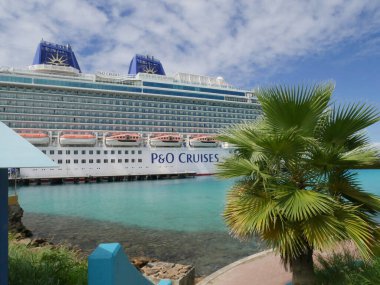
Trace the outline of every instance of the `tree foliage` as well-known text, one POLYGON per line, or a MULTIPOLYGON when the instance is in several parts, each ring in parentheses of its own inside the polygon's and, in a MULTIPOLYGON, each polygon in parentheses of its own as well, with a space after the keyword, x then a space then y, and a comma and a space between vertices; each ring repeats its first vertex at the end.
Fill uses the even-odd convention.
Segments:
POLYGON ((342 241, 352 240, 365 260, 373 256, 373 247, 377 244, 378 224, 373 217, 380 209, 380 198, 363 190, 352 169, 373 166, 379 159, 379 152, 370 146, 369 140, 364 131, 369 126, 379 121, 379 114, 374 108, 361 104, 351 104, 340 106, 330 103, 334 87, 330 82, 309 86, 287 87, 277 86, 260 89, 257 93, 263 115, 257 121, 236 125, 222 132, 219 139, 235 146, 235 153, 218 164, 218 176, 225 178, 240 178, 228 193, 226 206, 223 215, 232 235, 241 239, 258 236, 279 253, 284 263, 291 265, 292 261, 309 250, 325 250, 342 241))

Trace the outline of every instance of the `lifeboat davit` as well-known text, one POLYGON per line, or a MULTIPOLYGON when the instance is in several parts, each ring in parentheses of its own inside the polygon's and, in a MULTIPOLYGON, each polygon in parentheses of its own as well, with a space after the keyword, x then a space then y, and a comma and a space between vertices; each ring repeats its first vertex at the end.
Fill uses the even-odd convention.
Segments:
POLYGON ((92 134, 63 134, 59 136, 59 141, 62 146, 69 145, 83 145, 87 146, 91 145, 95 145, 96 141, 96 136, 92 134))
POLYGON ((183 141, 180 135, 178 134, 157 134, 159 135, 154 135, 150 137, 149 141, 151 146, 158 147, 179 147, 181 146, 183 141))
POLYGON ((200 135, 198 136, 194 136, 189 138, 189 143, 191 147, 217 147, 219 144, 217 140, 216 140, 214 136, 206 135, 200 135))
POLYGON ((19 135, 27 140, 34 145, 48 145, 50 141, 49 135, 45 133, 40 132, 32 133, 27 133, 21 132, 23 133, 18 133, 19 135))
POLYGON ((118 133, 116 134, 110 134, 112 135, 106 137, 105 140, 106 145, 109 146, 140 146, 142 142, 141 136, 137 133, 118 133))

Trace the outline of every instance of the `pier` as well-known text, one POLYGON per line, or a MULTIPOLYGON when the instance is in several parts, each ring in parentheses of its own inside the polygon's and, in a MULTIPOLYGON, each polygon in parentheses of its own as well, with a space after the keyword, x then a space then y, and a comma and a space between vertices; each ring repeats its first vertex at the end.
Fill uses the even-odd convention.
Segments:
POLYGON ((175 179, 193 178, 197 175, 194 171, 189 173, 182 173, 164 174, 134 175, 114 176, 82 177, 49 178, 33 179, 19 177, 9 176, 9 185, 49 185, 70 184, 93 183, 112 182, 135 181, 152 180, 175 179))

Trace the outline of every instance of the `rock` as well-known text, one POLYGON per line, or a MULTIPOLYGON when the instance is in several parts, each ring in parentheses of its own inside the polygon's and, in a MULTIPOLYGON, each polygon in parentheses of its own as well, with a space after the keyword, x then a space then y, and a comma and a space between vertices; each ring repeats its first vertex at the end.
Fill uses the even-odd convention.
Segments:
POLYGON ((33 242, 32 241, 30 238, 23 238, 25 239, 21 239, 16 242, 20 243, 18 244, 29 245, 33 242))
POLYGON ((194 284, 195 272, 194 267, 187 265, 176 264, 163 262, 150 262, 141 268, 141 272, 149 279, 155 284, 159 282, 160 279, 169 279, 173 281, 173 285, 190 285, 194 284))
POLYGON ((145 257, 136 257, 132 259, 132 263, 140 272, 140 269, 146 265, 151 262, 157 262, 157 259, 145 257))
POLYGON ((159 271, 159 269, 158 268, 154 268, 144 267, 143 272, 148 275, 154 275, 158 273, 159 271))
POLYGON ((23 213, 25 212, 23 210, 18 203, 14 205, 8 205, 8 227, 9 231, 17 235, 16 239, 18 239, 26 237, 30 237, 33 235, 32 232, 25 227, 22 222, 23 213))
POLYGON ((48 245, 52 245, 54 244, 45 239, 41 238, 37 238, 32 240, 31 245, 36 247, 40 247, 48 245))

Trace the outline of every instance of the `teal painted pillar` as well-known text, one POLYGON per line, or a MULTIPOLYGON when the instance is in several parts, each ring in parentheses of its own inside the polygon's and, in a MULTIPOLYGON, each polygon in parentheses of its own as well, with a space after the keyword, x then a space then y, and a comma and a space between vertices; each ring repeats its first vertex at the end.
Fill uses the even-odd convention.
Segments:
POLYGON ((8 284, 8 168, 0 168, 0 284, 4 284, 4 285, 8 284))
MULTIPOLYGON (((116 243, 111 243, 107 244, 100 244, 88 258, 88 285, 154 285, 144 277, 129 261, 120 244, 116 243)), ((160 284, 163 285, 170 285, 168 284, 160 284)))

